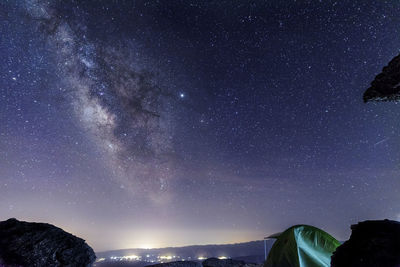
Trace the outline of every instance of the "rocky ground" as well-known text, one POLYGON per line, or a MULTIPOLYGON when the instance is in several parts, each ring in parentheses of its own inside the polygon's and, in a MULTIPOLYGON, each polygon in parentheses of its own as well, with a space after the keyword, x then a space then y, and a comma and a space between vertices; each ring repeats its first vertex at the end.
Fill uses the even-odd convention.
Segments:
POLYGON ((350 239, 337 248, 332 257, 331 266, 336 267, 400 267, 400 223, 396 221, 384 220, 380 220, 378 221, 365 221, 351 226, 352 232, 350 239))
POLYGON ((95 254, 91 247, 86 244, 84 240, 64 231, 59 228, 49 224, 24 222, 14 219, 10 219, 5 221, 0 222, 0 266, 33 266, 59 266, 78 267, 91 266, 96 258, 95 254))
POLYGON ((210 258, 203 261, 204 262, 186 261, 178 261, 152 265, 146 266, 149 267, 260 267, 263 265, 261 264, 255 264, 247 263, 243 261, 239 260, 227 259, 210 258))

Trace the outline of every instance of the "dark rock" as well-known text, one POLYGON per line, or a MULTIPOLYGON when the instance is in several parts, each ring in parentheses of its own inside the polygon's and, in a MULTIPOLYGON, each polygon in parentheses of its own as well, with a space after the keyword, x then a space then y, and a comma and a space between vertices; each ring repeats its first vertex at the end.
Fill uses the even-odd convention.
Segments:
MULTIPOLYGON (((249 255, 245 256, 242 256, 234 257, 231 259, 243 261, 247 263, 247 264, 251 263, 256 264, 263 264, 265 260, 265 255, 249 255)), ((270 249, 268 248, 272 247, 272 245, 275 240, 267 240, 269 244, 267 244, 267 254, 267 256, 270 249), (271 244, 269 247, 268 246, 270 244, 271 244)))
POLYGON ((364 102, 373 101, 396 101, 400 100, 400 54, 391 60, 388 65, 384 67, 381 73, 377 75, 371 84, 371 87, 366 90, 363 96, 364 102))
POLYGON ((351 226, 352 232, 350 239, 337 248, 332 257, 331 263, 331 267, 400 267, 400 223, 396 221, 384 220, 380 220, 378 221, 365 221, 351 226))
POLYGON ((52 225, 43 223, 32 223, 19 221, 15 219, 8 219, 10 220, 0 222, 0 266, 65 266, 72 267, 77 266, 82 267, 87 266, 91 266, 96 257, 91 247, 86 244, 85 241, 52 225))
POLYGON ((184 267, 199 267, 203 266, 198 262, 192 261, 176 261, 172 262, 162 263, 158 264, 145 266, 148 267, 184 267))
POLYGON ((241 260, 227 259, 209 258, 202 262, 203 267, 251 267, 262 266, 262 264, 258 265, 259 264, 247 263, 241 260))
POLYGON ((241 267, 245 265, 245 262, 240 260, 226 259, 211 258, 204 260, 202 263, 203 267, 241 267))

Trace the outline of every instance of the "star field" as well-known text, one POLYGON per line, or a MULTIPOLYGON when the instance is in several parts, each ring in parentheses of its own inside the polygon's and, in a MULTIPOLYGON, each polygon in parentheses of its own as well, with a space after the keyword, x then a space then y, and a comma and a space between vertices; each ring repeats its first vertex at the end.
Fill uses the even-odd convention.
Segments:
POLYGON ((96 250, 136 247, 155 247, 256 240, 294 224, 312 224, 325 230, 341 240, 347 239, 351 224, 367 219, 400 218, 400 201, 399 106, 395 103, 363 103, 362 94, 376 75, 399 51, 400 5, 390 1, 56 1, 26 0, 0 3, 0 200, 1 220, 9 218, 53 223, 84 238, 96 250))

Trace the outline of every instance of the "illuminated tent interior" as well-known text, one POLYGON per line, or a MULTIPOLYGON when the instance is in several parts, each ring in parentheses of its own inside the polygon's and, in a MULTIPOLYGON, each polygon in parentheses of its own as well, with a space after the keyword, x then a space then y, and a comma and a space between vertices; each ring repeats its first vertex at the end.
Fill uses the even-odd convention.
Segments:
POLYGON ((332 254, 340 244, 340 242, 324 231, 315 227, 307 225, 297 225, 289 228, 282 233, 270 236, 270 238, 277 238, 277 239, 272 248, 264 265, 264 267, 284 267, 288 266, 295 267, 329 267, 332 254))

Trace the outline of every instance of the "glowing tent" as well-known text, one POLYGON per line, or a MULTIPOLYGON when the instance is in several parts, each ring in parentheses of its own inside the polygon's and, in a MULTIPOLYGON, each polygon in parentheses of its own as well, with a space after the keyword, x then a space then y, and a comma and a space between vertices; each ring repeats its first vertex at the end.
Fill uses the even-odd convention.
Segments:
POLYGON ((270 236, 270 238, 277 238, 269 253, 268 257, 263 267, 330 267, 331 257, 332 254, 340 244, 340 242, 330 235, 322 230, 312 226, 304 225, 297 225, 291 227, 282 233, 270 236))

